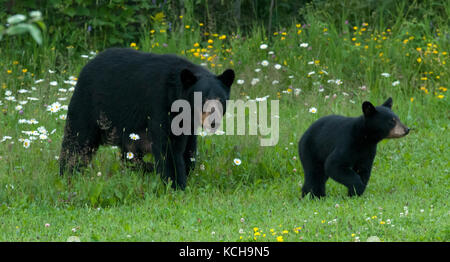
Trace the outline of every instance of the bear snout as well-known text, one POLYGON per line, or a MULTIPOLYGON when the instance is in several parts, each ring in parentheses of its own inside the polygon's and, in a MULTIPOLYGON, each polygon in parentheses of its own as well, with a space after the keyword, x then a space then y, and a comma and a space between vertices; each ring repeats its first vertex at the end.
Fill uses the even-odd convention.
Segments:
POLYGON ((410 129, 398 120, 396 120, 396 124, 395 124, 394 128, 391 129, 387 137, 388 138, 400 138, 409 134, 410 130, 410 129))

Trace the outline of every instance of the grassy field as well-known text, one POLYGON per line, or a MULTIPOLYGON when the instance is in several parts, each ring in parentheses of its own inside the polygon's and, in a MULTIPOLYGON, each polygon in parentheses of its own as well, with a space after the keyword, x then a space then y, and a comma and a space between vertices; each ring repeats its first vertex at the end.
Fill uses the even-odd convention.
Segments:
POLYGON ((12 38, 3 42, 0 53, 0 241, 65 241, 71 236, 77 236, 82 241, 365 241, 373 235, 384 241, 450 241, 449 198, 449 86, 449 56, 448 25, 436 25, 432 29, 419 22, 399 21, 392 27, 343 20, 341 25, 319 23, 310 17, 309 24, 296 23, 267 37, 259 26, 248 36, 214 34, 197 24, 169 33, 165 24, 147 30, 128 47, 156 53, 177 53, 217 73, 232 67, 238 75, 232 90, 231 99, 253 99, 268 96, 268 100, 279 99, 280 140, 275 147, 260 147, 258 136, 235 136, 215 135, 200 137, 196 169, 190 174, 186 191, 175 191, 163 184, 157 174, 143 174, 123 166, 118 149, 102 147, 88 168, 69 179, 58 175, 58 159, 66 111, 79 72, 89 59, 101 50, 80 49, 76 44, 60 48, 55 39, 45 39, 42 47, 27 44, 25 49, 16 46, 12 38), (297 143, 303 133, 312 122, 325 115, 336 114, 351 116, 361 115, 361 103, 366 100, 378 105, 392 95, 394 102, 393 110, 412 131, 408 136, 397 140, 385 140, 380 143, 367 190, 362 197, 348 198, 345 187, 330 180, 327 184, 327 197, 319 200, 300 199, 303 171, 298 157, 297 143), (242 161, 240 165, 233 164, 236 157, 242 161))

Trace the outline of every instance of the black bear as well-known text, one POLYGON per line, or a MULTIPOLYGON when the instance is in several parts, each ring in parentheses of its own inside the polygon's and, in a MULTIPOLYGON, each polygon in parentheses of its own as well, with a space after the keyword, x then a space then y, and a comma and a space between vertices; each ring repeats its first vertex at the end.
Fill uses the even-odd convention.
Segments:
POLYGON ((372 166, 376 153, 377 143, 386 138, 399 138, 408 134, 410 129, 401 123, 397 115, 392 112, 392 98, 388 98, 381 106, 376 107, 367 101, 362 104, 363 115, 355 118, 333 115, 327 116, 319 119, 310 126, 299 141, 299 155, 304 171, 305 180, 302 189, 302 197, 309 193, 314 197, 325 197, 325 184, 328 178, 331 178, 347 187, 349 196, 360 195, 364 192, 370 177, 372 166))
MULTIPOLYGON (((73 172, 73 170, 86 165, 100 145, 116 145, 121 149, 124 160, 130 159, 149 172, 154 166, 142 159, 146 154, 151 153, 154 157, 156 170, 166 182, 170 178, 173 182, 172 187, 184 189, 187 181, 187 176, 194 164, 197 147, 197 141, 194 131, 190 134, 183 133, 175 135, 171 128, 171 122, 178 114, 171 112, 173 102, 181 100, 186 101, 194 108, 194 92, 201 92, 201 106, 211 100, 220 102, 223 108, 229 97, 230 89, 235 77, 234 71, 230 69, 217 76, 201 66, 194 64, 183 58, 169 54, 162 55, 142 52, 129 49, 113 48, 100 53, 82 69, 68 108, 67 117, 60 157, 60 175, 66 171, 73 172)), ((193 120, 198 112, 203 113, 202 108, 190 110, 193 120)), ((198 127, 193 122, 188 124, 192 130, 198 127)))

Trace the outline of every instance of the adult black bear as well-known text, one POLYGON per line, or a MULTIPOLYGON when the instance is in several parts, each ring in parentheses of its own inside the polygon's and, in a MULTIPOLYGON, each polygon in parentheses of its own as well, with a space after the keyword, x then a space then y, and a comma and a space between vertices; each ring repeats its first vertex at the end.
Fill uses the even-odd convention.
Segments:
MULTIPOLYGON (((60 158, 60 174, 86 165, 100 145, 107 144, 120 146, 124 160, 127 155, 149 172, 154 166, 143 161, 144 154, 152 153, 155 159, 156 171, 161 174, 164 180, 172 179, 174 187, 185 188, 188 174, 193 164, 197 143, 194 133, 174 135, 171 129, 171 122, 177 114, 170 111, 172 104, 177 100, 185 100, 194 109, 194 91, 202 94, 201 107, 208 100, 219 101, 224 109, 235 76, 233 70, 229 69, 218 77, 204 68, 175 55, 161 55, 141 52, 130 49, 113 48, 100 53, 82 69, 72 98, 69 105, 60 158)), ((197 128, 192 121, 191 130, 197 128)), ((192 110, 192 120, 196 111, 192 110)))
POLYGON ((299 153, 304 172, 305 180, 302 190, 302 197, 309 193, 314 197, 325 197, 325 184, 328 178, 331 178, 347 187, 350 196, 363 194, 369 180, 378 142, 385 138, 399 138, 408 134, 409 130, 391 110, 393 101, 390 97, 380 106, 375 107, 367 101, 362 104, 363 116, 353 118, 334 115, 323 117, 312 124, 303 135, 299 142, 299 153))

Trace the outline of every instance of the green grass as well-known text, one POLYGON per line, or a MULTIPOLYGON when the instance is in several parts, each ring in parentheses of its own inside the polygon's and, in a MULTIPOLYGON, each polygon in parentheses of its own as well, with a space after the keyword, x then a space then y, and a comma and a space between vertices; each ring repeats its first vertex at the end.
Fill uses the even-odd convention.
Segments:
POLYGON ((246 81, 243 85, 233 84, 231 99, 242 99, 269 96, 280 101, 280 140, 275 147, 259 147, 259 136, 208 136, 199 138, 199 152, 196 169, 190 174, 186 191, 175 191, 162 183, 157 174, 143 174, 124 167, 117 149, 102 147, 84 173, 67 178, 58 176, 58 157, 65 121, 58 118, 65 110, 52 115, 45 107, 63 97, 62 105, 67 105, 72 93, 58 91, 71 87, 64 80, 77 75, 87 60, 79 56, 89 53, 90 49, 80 52, 76 42, 73 47, 55 47, 49 38, 41 48, 26 43, 24 52, 10 39, 3 42, 5 48, 0 49, 0 110, 0 141, 5 135, 13 138, 0 143, 0 241, 66 241, 69 236, 79 236, 82 241, 362 241, 373 235, 384 241, 446 241, 450 240, 449 199, 449 136, 448 60, 449 45, 443 36, 448 34, 448 24, 433 30, 420 30, 426 25, 398 20, 393 28, 349 23, 339 30, 333 25, 311 20, 299 35, 295 24, 268 40, 259 27, 246 39, 229 35, 220 41, 221 34, 205 36, 199 28, 175 34, 146 31, 135 43, 140 50, 183 55, 198 63, 205 63, 214 72, 218 73, 231 66, 237 73, 237 78, 246 81), (327 197, 319 200, 301 199, 302 170, 297 151, 297 141, 312 122, 327 114, 360 115, 362 101, 369 100, 379 105, 390 95, 395 100, 393 109, 413 131, 402 139, 381 141, 368 187, 362 197, 348 198, 345 187, 331 180, 327 184, 327 197), (36 130, 40 125, 53 132, 46 140, 34 140, 28 149, 18 139, 29 137, 21 132, 36 130), (6 100, 8 89, 19 102, 33 96, 39 99, 22 105, 23 115, 16 110, 17 102, 6 100), (212 59, 197 57, 197 48, 204 48, 212 59), (19 124, 19 119, 32 119, 40 121, 37 125, 19 124), (257 64, 266 59, 270 64, 267 68, 257 64), (232 163, 237 157, 243 162, 238 167, 232 163), (327 81, 336 79, 342 80, 341 86, 327 81), (317 114, 309 113, 309 107, 317 107, 317 114), (250 84, 254 77, 261 81, 254 86, 250 84), (18 89, 28 89, 31 93, 21 94, 18 89), (259 49, 262 43, 269 44, 266 50, 259 49), (299 43, 309 43, 308 48, 299 47, 299 43), (297 97, 294 93, 296 88, 302 89, 297 97), (58 86, 51 86, 50 81, 58 81, 58 86), (273 69, 278 62, 283 69, 273 69), (34 83, 38 79, 45 79, 40 83, 34 83), (391 85, 398 80, 400 85, 391 85))

